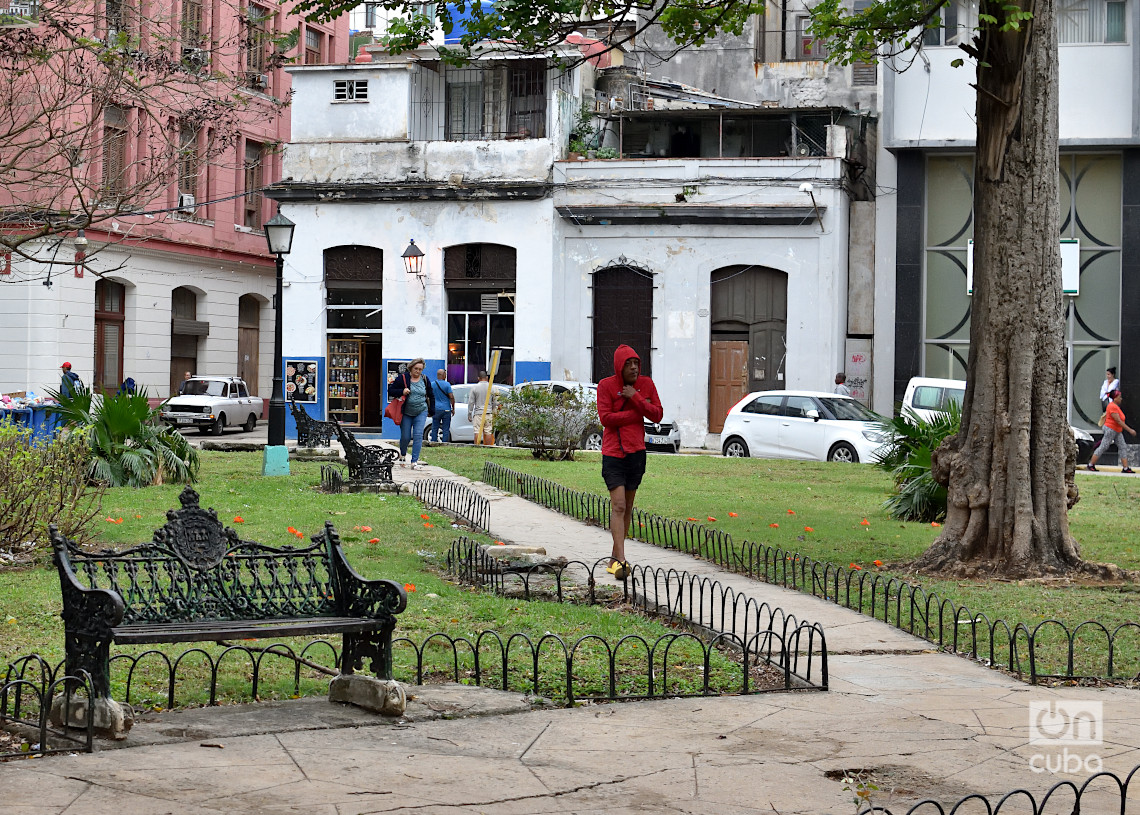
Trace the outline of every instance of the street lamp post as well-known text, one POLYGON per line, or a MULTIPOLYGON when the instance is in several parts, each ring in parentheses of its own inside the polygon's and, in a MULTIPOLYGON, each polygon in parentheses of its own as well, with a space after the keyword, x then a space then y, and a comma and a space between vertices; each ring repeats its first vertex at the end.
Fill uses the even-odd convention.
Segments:
POLYGON ((279 212, 263 226, 269 251, 276 258, 276 272, 274 344, 274 370, 272 392, 269 404, 268 442, 264 452, 263 475, 289 475, 288 451, 285 445, 285 417, 286 406, 283 391, 282 311, 284 255, 290 252, 295 224, 279 212))

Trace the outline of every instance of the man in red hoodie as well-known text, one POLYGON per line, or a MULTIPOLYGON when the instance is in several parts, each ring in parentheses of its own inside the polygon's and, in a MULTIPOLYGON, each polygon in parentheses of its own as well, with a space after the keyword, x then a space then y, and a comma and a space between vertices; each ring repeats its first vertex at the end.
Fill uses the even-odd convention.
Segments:
POLYGON ((611 562, 607 571, 622 580, 629 574, 629 565, 625 557, 624 543, 630 526, 635 495, 644 474, 646 465, 646 452, 644 440, 644 419, 659 423, 664 413, 654 384, 649 377, 640 375, 641 360, 632 348, 624 344, 617 347, 614 356, 614 375, 603 379, 597 387, 597 404, 600 421, 603 427, 602 460, 602 475, 610 494, 611 506, 610 530, 613 540, 611 562))

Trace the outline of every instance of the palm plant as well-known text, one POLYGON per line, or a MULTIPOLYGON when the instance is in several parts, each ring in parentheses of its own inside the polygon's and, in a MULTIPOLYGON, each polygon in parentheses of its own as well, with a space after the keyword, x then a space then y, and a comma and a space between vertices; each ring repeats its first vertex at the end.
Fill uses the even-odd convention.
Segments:
POLYGON ((150 407, 145 387, 136 393, 95 396, 85 386, 77 385, 73 394, 48 391, 60 404, 52 409, 64 427, 86 434, 91 459, 89 479, 111 486, 129 486, 137 488, 168 482, 184 483, 195 481, 199 465, 198 453, 178 431, 160 422, 160 407, 150 407))
POLYGON ((946 411, 937 413, 928 421, 910 408, 903 408, 901 416, 882 422, 881 429, 891 439, 881 451, 877 466, 889 472, 895 481, 896 491, 883 503, 892 518, 899 520, 930 522, 943 521, 947 511, 947 488, 934 480, 931 470, 932 455, 946 437, 958 433, 961 417, 961 405, 951 400, 946 411))

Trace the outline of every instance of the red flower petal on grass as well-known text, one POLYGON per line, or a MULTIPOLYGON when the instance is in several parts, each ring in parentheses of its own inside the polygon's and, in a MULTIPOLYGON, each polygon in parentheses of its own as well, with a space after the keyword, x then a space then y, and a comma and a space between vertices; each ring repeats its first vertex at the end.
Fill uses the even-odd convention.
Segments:
POLYGON ((426 522, 422 525, 426 528, 434 528, 432 523, 426 522))
POLYGON ((113 518, 108 516, 108 517, 105 518, 105 521, 110 523, 114 523, 114 519, 113 518))
POLYGON ((123 519, 124 518, 120 517, 113 522, 117 524, 121 524, 123 523, 123 519))
POLYGON ((302 532, 296 531, 295 536, 300 539, 303 539, 304 536, 302 532))
POLYGON ((361 528, 360 526, 360 531, 365 532, 371 532, 373 531, 371 527, 369 526, 362 526, 361 528))
POLYGON ((502 546, 507 545, 502 541, 494 541, 495 545, 502 546))
POLYGON ((787 514, 791 515, 795 515, 797 513, 793 510, 788 508, 787 513, 787 514))
POLYGON ((870 522, 866 519, 868 518, 863 518, 861 522, 860 521, 860 525, 865 526, 869 526, 870 522))
POLYGON ((769 524, 770 528, 779 528, 779 524, 777 523, 771 523, 769 524))
POLYGON ((884 563, 880 560, 876 560, 872 563, 877 567, 881 567, 884 563))
POLYGON ((288 527, 287 528, 287 532, 291 534, 297 534, 297 530, 294 527, 290 526, 288 527))
POLYGON ((712 516, 708 516, 708 521, 711 522, 716 522, 717 520, 716 518, 712 516))
POLYGON ((414 584, 410 583, 405 583, 404 586, 406 592, 416 592, 416 588, 414 584))
POLYGON ((862 567, 858 565, 855 565, 854 568, 856 571, 862 570, 862 567))
POLYGON ((857 564, 856 564, 853 562, 849 564, 849 566, 852 570, 853 569, 857 568, 857 564))
POLYGON ((738 517, 738 514, 734 512, 730 512, 728 513, 729 517, 738 517))
POLYGON ((932 522, 931 525, 933 527, 941 527, 942 525, 941 523, 937 522, 932 522))
POLYGON ((805 526, 804 529, 805 532, 813 532, 815 531, 812 527, 808 526, 805 526))
POLYGON ((369 544, 376 544, 380 542, 380 538, 373 538, 368 541, 369 544))
POLYGON ((421 514, 420 517, 425 520, 429 520, 430 516, 427 514, 421 514))
POLYGON ((141 514, 136 514, 134 517, 137 519, 141 519, 142 518, 141 514))
POLYGON ((687 520, 691 522, 696 522, 698 519, 694 517, 689 517, 687 520))
POLYGON ((244 520, 240 515, 233 518, 233 522, 238 523, 244 523, 244 520))

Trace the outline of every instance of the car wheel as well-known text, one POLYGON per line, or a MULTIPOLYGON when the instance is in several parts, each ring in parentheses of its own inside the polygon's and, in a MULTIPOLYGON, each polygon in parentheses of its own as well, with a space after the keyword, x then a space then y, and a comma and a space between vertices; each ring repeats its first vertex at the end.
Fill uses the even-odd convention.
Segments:
POLYGON ((590 430, 583 436, 581 448, 585 450, 600 451, 602 448, 602 431, 598 430, 590 430))
POLYGON ((831 462, 858 463, 859 457, 857 452, 854 447, 845 442, 840 442, 833 446, 828 455, 827 460, 831 462))
POLYGON ((426 423, 423 432, 423 442, 430 442, 430 437, 431 425, 426 423))
POLYGON ((213 435, 218 436, 222 435, 225 427, 225 414, 220 414, 211 427, 211 431, 213 435))
POLYGON ((246 422, 242 425, 244 432, 252 432, 256 427, 257 419, 255 415, 251 413, 248 417, 246 422))
POLYGON ((723 444, 722 453, 725 457, 749 457, 749 452, 748 447, 745 441, 738 437, 731 437, 723 444))

